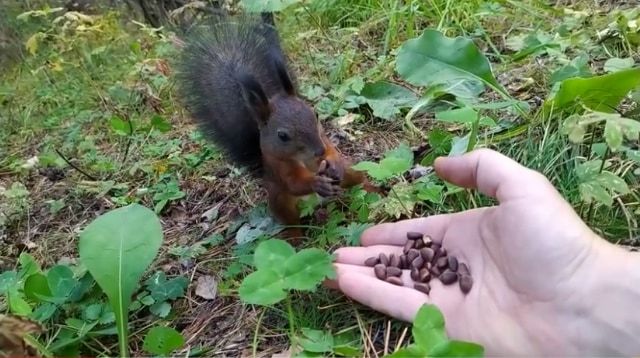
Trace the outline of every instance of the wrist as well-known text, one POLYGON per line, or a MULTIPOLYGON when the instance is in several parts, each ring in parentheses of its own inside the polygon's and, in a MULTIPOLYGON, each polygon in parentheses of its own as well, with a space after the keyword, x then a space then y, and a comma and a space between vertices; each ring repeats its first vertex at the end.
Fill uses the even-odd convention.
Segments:
POLYGON ((592 258, 585 263, 586 267, 581 272, 576 274, 576 291, 575 300, 568 300, 568 304, 574 303, 574 307, 566 307, 570 312, 571 322, 567 328, 571 342, 577 353, 589 355, 621 355, 628 356, 640 354, 640 344, 638 338, 640 334, 640 311, 636 307, 640 299, 640 255, 623 249, 596 236, 593 243, 593 251, 592 258))

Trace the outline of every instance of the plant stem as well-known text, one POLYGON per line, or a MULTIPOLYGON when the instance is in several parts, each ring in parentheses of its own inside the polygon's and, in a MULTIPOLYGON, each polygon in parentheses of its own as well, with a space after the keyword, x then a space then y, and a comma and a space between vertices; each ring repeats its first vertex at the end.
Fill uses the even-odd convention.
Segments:
POLYGON ((256 327, 253 340, 252 356, 256 358, 257 351, 257 347, 258 333, 261 323, 262 320, 266 312, 266 309, 263 309, 262 313, 260 315, 256 324, 256 327))
POLYGON ((295 352, 296 346, 297 341, 295 335, 295 330, 294 315, 293 313, 291 297, 288 294, 287 299, 287 304, 288 316, 290 333, 291 349, 291 353, 295 352))

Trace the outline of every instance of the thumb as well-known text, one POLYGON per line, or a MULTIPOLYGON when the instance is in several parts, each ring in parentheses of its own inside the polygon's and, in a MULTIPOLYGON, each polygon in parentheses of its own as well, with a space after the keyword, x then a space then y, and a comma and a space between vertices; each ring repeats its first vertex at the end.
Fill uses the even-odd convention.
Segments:
POLYGON ((476 189, 490 197, 497 198, 499 202, 543 191, 539 194, 555 192, 555 190, 543 175, 533 170, 526 168, 515 161, 495 151, 488 149, 478 149, 457 157, 438 157, 434 163, 435 172, 444 180, 459 186, 470 189, 476 189))

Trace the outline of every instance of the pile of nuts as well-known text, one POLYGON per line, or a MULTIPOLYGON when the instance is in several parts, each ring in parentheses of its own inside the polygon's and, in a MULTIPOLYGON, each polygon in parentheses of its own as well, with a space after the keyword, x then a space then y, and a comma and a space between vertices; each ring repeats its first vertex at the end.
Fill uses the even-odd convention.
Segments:
POLYGON ((418 232, 407 232, 407 241, 403 249, 403 254, 399 256, 393 254, 386 256, 383 252, 377 257, 370 257, 365 261, 365 265, 373 268, 377 278, 399 286, 403 286, 402 270, 410 270, 410 276, 414 283, 414 289, 429 295, 430 289, 429 282, 437 277, 444 285, 450 285, 458 282, 461 290, 465 295, 471 290, 473 283, 469 268, 465 263, 459 262, 455 256, 448 255, 446 250, 426 236, 418 232))

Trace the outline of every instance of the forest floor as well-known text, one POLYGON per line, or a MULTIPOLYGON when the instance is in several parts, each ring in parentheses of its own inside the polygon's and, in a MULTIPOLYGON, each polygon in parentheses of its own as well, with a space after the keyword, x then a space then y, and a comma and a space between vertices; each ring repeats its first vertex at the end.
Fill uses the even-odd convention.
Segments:
MULTIPOLYGON (((170 309, 143 300, 153 287, 142 286, 130 315, 131 354, 143 354, 143 336, 148 327, 163 322, 181 332, 187 342, 181 355, 230 356, 269 355, 289 350, 291 321, 297 329, 320 330, 333 337, 333 344, 323 355, 381 356, 410 341, 411 326, 371 311, 322 286, 315 292, 290 292, 291 312, 281 303, 268 309, 241 303, 236 290, 250 271, 253 249, 274 226, 265 213, 265 193, 260 184, 232 165, 200 135, 175 94, 172 62, 176 49, 171 37, 141 26, 114 12, 88 18, 67 16, 54 23, 60 13, 43 13, 19 22, 24 40, 24 60, 4 68, 0 76, 0 273, 21 268, 20 254, 29 253, 41 268, 78 264, 78 234, 99 215, 136 201, 158 212, 165 240, 146 277, 157 271, 166 275, 165 290, 176 284, 182 295, 164 297, 170 309), (197 289, 206 282, 214 282, 215 296, 197 289), (188 282, 180 288, 180 276, 188 282)), ((314 106, 330 137, 353 162, 377 161, 405 142, 413 151, 412 168, 422 164, 428 171, 435 156, 451 153, 469 131, 469 124, 435 119, 438 112, 460 103, 446 97, 412 117, 409 127, 404 116, 426 89, 410 84, 394 68, 402 44, 430 27, 450 37, 468 36, 491 63, 494 76, 513 98, 528 104, 528 119, 503 105, 505 100, 489 88, 478 95, 482 116, 490 120, 477 131, 477 147, 491 147, 546 175, 581 216, 601 236, 620 245, 636 246, 639 240, 640 194, 640 149, 638 139, 623 138, 623 144, 613 152, 603 127, 590 127, 581 143, 571 141, 565 129, 571 114, 545 115, 541 109, 556 84, 569 77, 589 77, 626 69, 640 61, 640 8, 635 1, 510 1, 418 2, 338 0, 290 8, 275 17, 287 52, 297 76, 301 93, 314 106), (392 96, 374 89, 379 81, 389 81, 404 87, 392 96), (613 187, 596 175, 604 170, 624 180, 624 187, 613 187)), ((392 198, 375 207, 357 192, 324 204, 310 199, 305 205, 308 238, 302 246, 329 250, 358 243, 358 233, 371 224, 417 216, 454 212, 492 203, 488 198, 444 185, 435 178, 424 200, 413 196, 399 203, 392 198)), ((68 318, 87 318, 87 308, 105 297, 95 297, 65 306, 43 322, 48 331, 38 339, 46 348, 92 355, 117 355, 117 336, 71 332, 80 338, 60 342, 61 333, 72 326, 68 318)), ((622 101, 618 110, 626 117, 638 120, 638 88, 631 97, 622 101)), ((5 298, 0 311, 16 313, 5 298)), ((405 179, 404 173, 387 184, 392 185, 405 179)), ((26 299, 35 313, 40 304, 26 299)), ((0 277, 0 293, 8 292, 0 277)))

